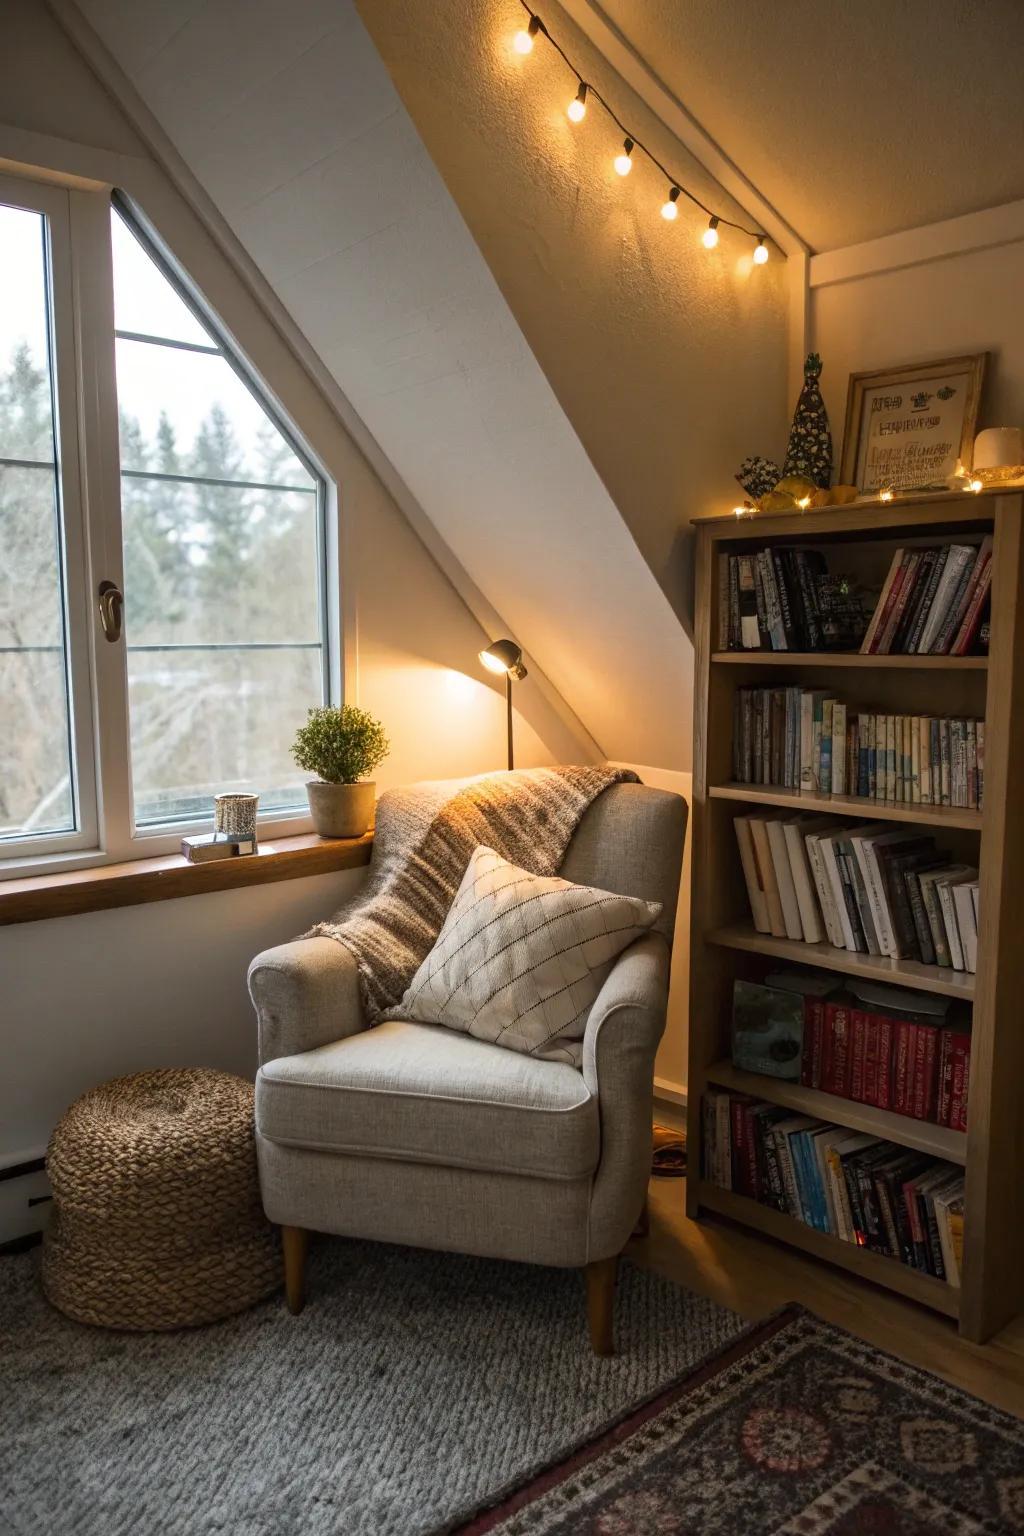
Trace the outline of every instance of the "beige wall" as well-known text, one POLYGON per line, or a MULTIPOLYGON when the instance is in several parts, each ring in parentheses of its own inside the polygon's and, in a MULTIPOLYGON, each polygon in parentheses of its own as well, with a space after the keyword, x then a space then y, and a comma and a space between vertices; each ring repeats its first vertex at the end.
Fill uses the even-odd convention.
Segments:
MULTIPOLYGON (((525 14, 517 1, 434 0, 426 15, 418 0, 360 0, 359 11, 424 142, 581 441, 677 614, 690 625, 691 583, 686 526, 689 514, 734 504, 733 474, 746 454, 782 452, 787 425, 785 263, 777 252, 765 268, 751 268, 749 240, 726 233, 717 252, 709 255, 698 242, 707 219, 683 206, 674 226, 658 216, 668 189, 661 175, 639 162, 626 180, 610 168, 622 139, 594 106, 577 128, 564 115, 576 84, 550 47, 540 44, 523 60, 509 45, 525 14)), ((557 5, 549 5, 544 17, 589 79, 598 84, 627 123, 712 206, 728 211, 733 204, 598 56, 557 5)))
POLYGON ((987 249, 963 252, 815 288, 811 294, 812 340, 824 359, 823 390, 832 422, 837 460, 840 455, 848 378, 852 372, 988 350, 991 354, 979 420, 980 425, 1024 425, 1024 243, 1024 239, 987 249))

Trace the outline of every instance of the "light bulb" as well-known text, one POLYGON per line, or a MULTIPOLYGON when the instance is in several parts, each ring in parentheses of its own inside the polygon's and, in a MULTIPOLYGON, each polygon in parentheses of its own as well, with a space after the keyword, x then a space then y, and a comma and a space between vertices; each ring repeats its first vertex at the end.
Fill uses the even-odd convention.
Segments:
POLYGON ((662 205, 661 212, 663 218, 668 221, 674 221, 678 215, 677 201, 680 195, 681 189, 677 186, 673 186, 670 190, 668 200, 662 205))
POLYGON ((719 241, 718 227, 719 221, 718 216, 712 216, 708 227, 704 232, 702 236, 702 243, 706 249, 710 250, 715 248, 719 241))
POLYGON ((891 503, 895 494, 891 488, 884 488, 879 493, 879 500, 883 503, 891 503))
POLYGON ((571 100, 567 108, 567 115, 572 122, 577 123, 583 119, 586 113, 586 100, 588 88, 586 84, 581 81, 576 97, 571 100))
POLYGON ((744 516, 748 510, 747 506, 743 505, 733 507, 733 512, 735 517, 739 518, 744 516))
POLYGON ((984 487, 984 482, 978 478, 972 478, 969 482, 969 489, 971 492, 978 493, 982 491, 984 487))
POLYGON ((763 264, 768 261, 769 253, 763 235, 759 238, 753 254, 753 260, 755 264, 763 264))
POLYGON ((614 168, 621 177, 629 174, 632 167, 631 156, 635 141, 627 137, 624 142, 623 151, 615 158, 614 168))
POLYGON ((806 495, 796 500, 796 506, 801 510, 806 510, 810 505, 811 499, 810 495, 806 495))
POLYGON ((528 55, 533 50, 535 34, 540 30, 540 18, 533 14, 530 19, 527 29, 522 29, 514 35, 513 44, 516 51, 522 55, 528 55))

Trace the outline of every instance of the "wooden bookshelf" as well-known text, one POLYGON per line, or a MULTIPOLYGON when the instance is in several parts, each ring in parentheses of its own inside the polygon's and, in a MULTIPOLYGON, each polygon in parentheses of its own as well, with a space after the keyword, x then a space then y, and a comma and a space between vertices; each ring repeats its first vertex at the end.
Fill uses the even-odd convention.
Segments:
POLYGON ((707 1073, 707 1081, 714 1086, 749 1095, 790 1109, 796 1114, 809 1115, 841 1125, 858 1132, 868 1132, 935 1157, 966 1164, 966 1135, 962 1132, 887 1111, 792 1082, 738 1069, 728 1059, 712 1064, 707 1073))
POLYGON ((763 805, 783 807, 792 810, 854 817, 859 821, 891 820, 902 823, 932 826, 939 829, 958 828, 981 832, 982 813, 976 810, 946 806, 904 804, 893 801, 879 801, 859 796, 821 796, 794 789, 728 782, 709 786, 708 793, 711 799, 727 799, 763 805))
POLYGON ((814 668, 819 667, 853 667, 871 669, 922 670, 985 670, 988 666, 988 656, 946 656, 907 654, 877 654, 865 655, 855 652, 802 652, 718 651, 711 656, 712 665, 728 665, 814 668))
POLYGON ((1018 488, 1000 493, 908 497, 884 506, 875 501, 798 513, 697 519, 693 863, 689 1072, 690 1214, 723 1216, 955 1317, 965 1338, 982 1342, 1024 1309, 1024 938, 1024 796, 1015 793, 1024 747, 1024 493, 1018 488), (977 975, 763 935, 753 928, 732 822, 754 805, 919 825, 942 835, 944 844, 979 866, 981 914, 977 975), (962 1287, 958 1289, 701 1179, 701 1098, 707 1085, 741 1091, 962 1164, 967 1177, 962 1287), (736 1071, 728 1060, 733 981, 763 973, 773 965, 805 965, 959 999, 973 1014, 969 1128, 966 1135, 791 1084, 736 1071), (718 651, 718 556, 785 543, 824 550, 832 570, 851 568, 881 579, 899 545, 979 540, 994 534, 990 655, 957 657, 718 651), (985 717, 985 809, 978 811, 819 796, 731 782, 733 701, 737 687, 769 679, 773 670, 795 684, 804 671, 815 687, 835 688, 852 709, 985 717))

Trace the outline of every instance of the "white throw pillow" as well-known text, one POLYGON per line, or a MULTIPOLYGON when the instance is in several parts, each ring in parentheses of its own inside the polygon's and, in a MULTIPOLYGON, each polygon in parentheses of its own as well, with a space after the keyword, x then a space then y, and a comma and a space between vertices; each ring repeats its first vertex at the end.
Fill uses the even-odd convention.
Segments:
POLYGON ((477 846, 435 944, 418 969, 403 998, 385 1017, 445 1025, 517 1051, 580 1066, 586 1018, 617 955, 656 921, 661 905, 578 885, 556 877, 539 877, 511 864, 492 849, 477 846))

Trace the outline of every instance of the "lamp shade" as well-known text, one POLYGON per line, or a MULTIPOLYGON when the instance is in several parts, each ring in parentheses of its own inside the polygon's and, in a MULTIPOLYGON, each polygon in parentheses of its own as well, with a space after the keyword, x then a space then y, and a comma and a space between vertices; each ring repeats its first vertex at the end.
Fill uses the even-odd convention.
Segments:
POLYGON ((479 659, 485 668, 499 675, 506 675, 520 681, 527 676, 527 670, 522 661, 522 649, 513 641, 507 638, 498 640, 479 652, 479 659))

